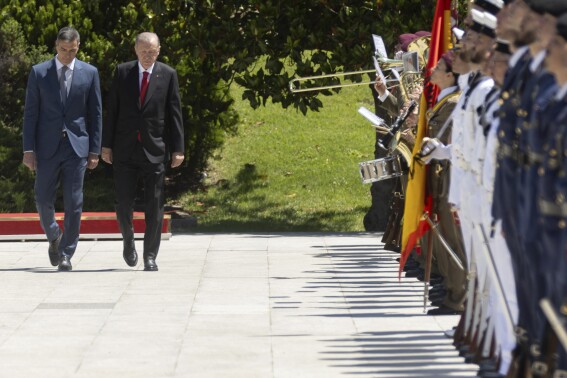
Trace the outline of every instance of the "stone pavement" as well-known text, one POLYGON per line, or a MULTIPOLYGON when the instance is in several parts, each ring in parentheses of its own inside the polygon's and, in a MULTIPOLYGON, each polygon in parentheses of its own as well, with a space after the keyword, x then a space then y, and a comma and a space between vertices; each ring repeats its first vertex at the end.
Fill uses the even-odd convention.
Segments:
POLYGON ((468 377, 476 375, 476 366, 465 364, 442 332, 457 324, 457 316, 432 317, 423 314, 422 302, 423 284, 413 279, 397 279, 397 255, 382 249, 377 234, 286 233, 282 234, 202 234, 176 235, 163 242, 158 260, 159 272, 144 272, 142 263, 133 270, 122 261, 122 241, 81 241, 72 262, 75 270, 62 274, 49 265, 46 242, 0 242, 0 377, 285 377, 468 377))

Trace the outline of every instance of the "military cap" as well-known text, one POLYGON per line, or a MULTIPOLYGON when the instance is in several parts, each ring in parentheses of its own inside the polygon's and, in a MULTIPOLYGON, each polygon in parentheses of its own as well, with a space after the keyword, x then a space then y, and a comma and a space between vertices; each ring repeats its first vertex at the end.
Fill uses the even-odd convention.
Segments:
POLYGON ((501 39, 497 39, 496 42, 494 49, 494 51, 499 52, 505 54, 511 55, 510 46, 510 42, 506 40, 501 39))
POLYGON ((440 59, 444 60, 447 67, 447 72, 452 72, 453 66, 453 62, 455 53, 453 51, 449 50, 442 55, 440 59))
POLYGON ((543 14, 545 13, 545 9, 544 2, 540 0, 523 0, 530 8, 533 11, 539 14, 543 14))
POLYGON ((557 34, 562 37, 567 41, 567 14, 564 14, 558 18, 556 27, 557 29, 557 34))
POLYGON ((486 12, 485 11, 483 20, 483 24, 489 32, 494 39, 495 35, 495 31, 497 24, 497 17, 490 13, 486 12))
POLYGON ((425 31, 418 31, 414 33, 417 37, 420 37, 431 36, 431 32, 425 31))
POLYGON ((487 12, 483 12, 473 9, 472 8, 471 13, 473 21, 473 25, 471 27, 472 30, 487 36, 491 38, 495 38, 496 18, 495 16, 487 12))
POLYGON ((525 0, 526 2, 529 6, 531 10, 541 15, 542 15, 546 12, 544 2, 540 1, 542 0, 537 1, 529 0, 525 0))
POLYGON ((418 38, 418 36, 414 34, 410 33, 404 33, 406 34, 402 34, 398 37, 398 41, 401 46, 401 50, 405 52, 407 52, 408 45, 416 39, 418 38))
POLYGON ((484 12, 475 9, 471 9, 471 16, 472 22, 471 29, 476 32, 480 32, 480 30, 483 26, 482 22, 484 17, 484 12))
POLYGON ((534 10, 537 12, 535 8, 542 9, 540 13, 547 13, 555 17, 559 17, 563 14, 567 13, 567 1, 563 0, 539 0, 535 6, 534 10))
POLYGON ((473 4, 481 8, 485 11, 495 15, 500 11, 504 4, 503 0, 474 0, 473 4))

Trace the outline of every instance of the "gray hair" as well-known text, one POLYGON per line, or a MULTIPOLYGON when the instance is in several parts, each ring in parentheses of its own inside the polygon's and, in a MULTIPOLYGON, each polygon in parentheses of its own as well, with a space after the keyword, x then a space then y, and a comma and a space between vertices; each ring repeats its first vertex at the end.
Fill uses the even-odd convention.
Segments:
POLYGON ((159 40, 159 38, 156 33, 150 32, 142 32, 136 36, 136 40, 135 43, 137 46, 139 42, 146 42, 151 43, 155 39, 157 42, 158 47, 160 45, 159 40))
POLYGON ((57 37, 57 41, 61 41, 70 42, 75 41, 80 42, 80 35, 78 31, 75 28, 71 27, 63 27, 63 28, 59 30, 57 37))

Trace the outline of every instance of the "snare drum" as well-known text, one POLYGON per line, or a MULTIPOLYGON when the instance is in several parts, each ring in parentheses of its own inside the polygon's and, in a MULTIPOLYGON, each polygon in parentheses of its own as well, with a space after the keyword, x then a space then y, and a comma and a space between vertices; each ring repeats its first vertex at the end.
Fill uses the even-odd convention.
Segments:
POLYGON ((400 154, 379 159, 359 163, 359 169, 363 183, 371 183, 392 178, 399 177, 405 174, 400 161, 400 154))

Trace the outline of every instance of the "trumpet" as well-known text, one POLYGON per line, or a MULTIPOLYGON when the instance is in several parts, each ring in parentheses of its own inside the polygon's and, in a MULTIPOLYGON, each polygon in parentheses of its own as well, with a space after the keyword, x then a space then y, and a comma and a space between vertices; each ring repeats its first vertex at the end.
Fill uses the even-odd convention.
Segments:
MULTIPOLYGON (((293 79, 289 82, 289 86, 290 92, 295 93, 317 91, 348 87, 373 84, 377 81, 367 81, 343 83, 324 85, 314 87, 300 88, 301 83, 308 81, 314 81, 323 80, 331 78, 347 78, 351 76, 365 74, 375 73, 377 71, 373 69, 371 70, 366 70, 350 72, 323 75, 306 77, 300 77, 293 79)), ((387 83, 393 83, 399 81, 396 79, 387 79, 387 83)))
MULTIPOLYGON (((375 69, 366 70, 322 75, 305 77, 300 77, 293 79, 289 82, 289 86, 290 92, 295 93, 317 91, 348 87, 373 84, 377 81, 368 81, 341 83, 304 88, 300 88, 301 84, 307 81, 322 81, 333 78, 336 79, 342 78, 343 79, 353 77, 351 76, 375 73, 375 69)), ((390 69, 390 70, 403 67, 403 60, 388 59, 380 57, 378 59, 381 69, 386 70, 390 69)), ((398 80, 394 78, 386 80, 386 84, 392 84, 392 86, 397 85, 398 80)))

